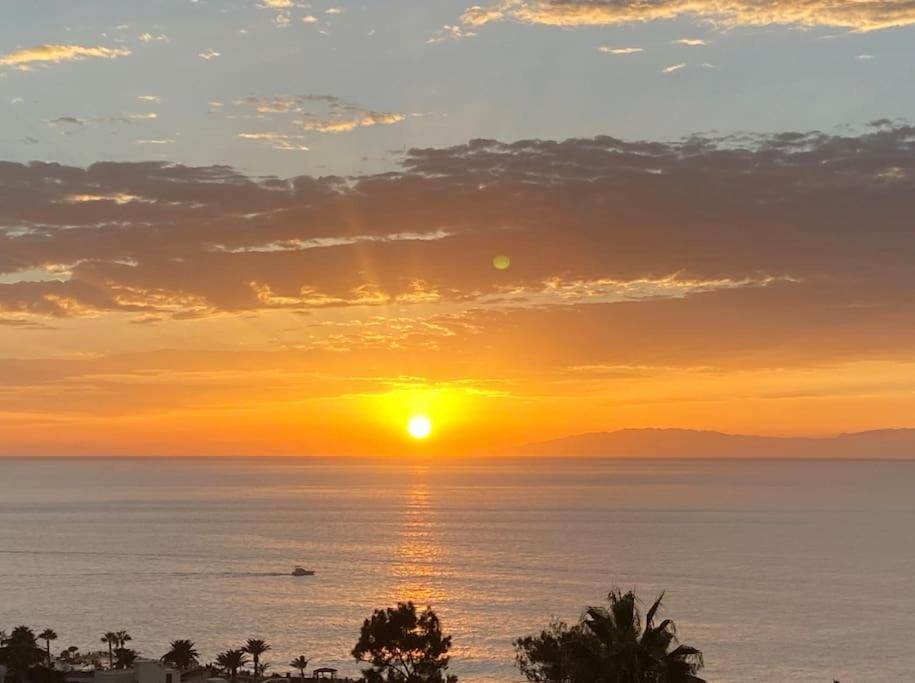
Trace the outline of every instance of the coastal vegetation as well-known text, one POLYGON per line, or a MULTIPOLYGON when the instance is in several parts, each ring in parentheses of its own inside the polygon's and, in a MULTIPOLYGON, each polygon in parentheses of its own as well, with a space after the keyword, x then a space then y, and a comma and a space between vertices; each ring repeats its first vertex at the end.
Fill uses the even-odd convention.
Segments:
POLYGON ((18 626, 13 628, 9 635, 4 637, 0 653, 0 663, 6 666, 11 680, 18 682, 25 680, 27 672, 41 664, 46 653, 39 647, 36 635, 32 629, 26 626, 18 626))
POLYGON ((457 681, 456 676, 446 674, 449 662, 448 652, 451 647, 451 637, 443 634, 439 618, 430 607, 419 613, 412 602, 402 602, 395 607, 375 611, 363 624, 358 642, 352 651, 354 659, 370 664, 368 668, 363 670, 363 679, 369 683, 452 683, 457 681))
POLYGON ((245 645, 241 648, 243 652, 251 655, 253 661, 254 675, 256 681, 258 676, 263 673, 264 668, 261 664, 260 660, 260 656, 271 650, 271 645, 262 639, 252 638, 246 641, 245 645))
POLYGON ((238 671, 249 662, 247 655, 242 649, 230 649, 217 654, 215 662, 217 666, 229 675, 230 683, 236 683, 238 671))
POLYGON ((187 639, 179 639, 171 641, 169 651, 161 658, 164 663, 172 664, 182 672, 187 671, 197 664, 199 655, 194 642, 187 639))
POLYGON ((289 666, 299 671, 300 675, 300 679, 304 682, 305 678, 305 671, 308 665, 309 661, 304 655, 300 655, 290 661, 289 666))
POLYGON ((704 666, 702 653, 694 647, 677 643, 675 625, 671 619, 656 620, 663 596, 658 597, 648 610, 643 625, 636 595, 631 591, 624 594, 616 588, 608 595, 608 606, 588 607, 578 622, 571 626, 561 621, 554 621, 538 635, 523 637, 515 641, 516 661, 519 668, 529 681, 551 683, 705 683, 696 673, 704 666))
MULTIPOLYGON (((705 683, 698 675, 704 664, 701 650, 678 642, 673 620, 659 617, 663 594, 652 603, 643 617, 636 593, 612 590, 605 605, 587 607, 578 621, 571 625, 556 619, 538 634, 518 638, 514 643, 516 665, 522 674, 533 683, 705 683)), ((447 635, 437 614, 429 607, 419 610, 413 602, 400 602, 396 606, 376 610, 364 621, 351 654, 354 660, 364 666, 361 679, 366 683, 457 683, 457 676, 448 672, 453 637, 447 635)), ((51 628, 37 634, 27 626, 16 626, 8 635, 0 631, 0 664, 7 666, 9 683, 65 683, 65 669, 78 664, 104 669, 105 652, 81 655, 74 645, 62 649, 55 663, 50 645, 58 636, 51 628)), ((261 658, 273 649, 269 643, 259 638, 250 638, 240 647, 217 653, 214 664, 202 665, 196 643, 189 639, 174 639, 159 660, 185 674, 195 671, 220 673, 233 683, 243 676, 244 683, 258 683, 270 665, 261 658), (251 662, 253 670, 249 675, 243 668, 251 662)), ((106 632, 101 639, 107 647, 108 669, 130 669, 140 654, 125 645, 133 639, 125 631, 106 632)), ((304 683, 310 660, 305 654, 294 657, 288 664, 304 683)))
POLYGON ((52 661, 51 656, 50 643, 58 638, 57 633, 52 629, 46 627, 38 636, 38 638, 45 641, 46 647, 46 663, 50 666, 52 661))

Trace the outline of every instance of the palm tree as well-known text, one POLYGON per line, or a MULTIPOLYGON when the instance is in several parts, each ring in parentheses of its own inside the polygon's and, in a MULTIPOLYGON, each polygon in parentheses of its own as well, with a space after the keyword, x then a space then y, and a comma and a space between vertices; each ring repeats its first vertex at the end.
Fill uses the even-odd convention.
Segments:
POLYGON ((238 670, 245 665, 249 661, 244 651, 240 649, 231 649, 217 654, 216 661, 217 665, 230 674, 230 683, 235 683, 238 670))
POLYGON ((290 661, 289 666, 296 669, 300 672, 301 681, 304 683, 305 677, 305 670, 309 662, 309 661, 304 655, 300 655, 290 661))
POLYGON ((670 619, 654 623, 664 594, 655 601, 647 612, 643 629, 636 596, 631 591, 625 594, 616 589, 608 595, 608 607, 589 607, 578 623, 570 627, 561 622, 555 622, 539 635, 518 639, 515 643, 518 666, 529 680, 574 683, 705 683, 696 675, 703 665, 702 653, 694 647, 676 644, 675 627, 670 619))
POLYGON ((110 631, 103 634, 100 641, 108 645, 109 657, 109 668, 113 668, 114 657, 113 652, 114 648, 119 647, 118 635, 114 632, 110 631))
POLYGON ((670 647, 676 643, 674 622, 668 618, 656 625, 655 617, 663 599, 663 592, 648 610, 643 630, 635 594, 631 590, 624 595, 617 589, 608 594, 609 608, 589 608, 583 623, 586 628, 597 637, 604 648, 633 680, 663 681, 667 683, 697 683, 702 680, 694 675, 703 666, 702 655, 698 649, 685 645, 679 645, 671 651, 670 647))
POLYGON ((51 659, 50 642, 57 639, 58 636, 54 630, 46 627, 38 636, 38 638, 45 641, 46 647, 47 663, 50 668, 51 665, 51 659))
POLYGON ((245 644, 242 648, 243 651, 251 655, 253 660, 254 674, 254 680, 257 681, 258 675, 260 670, 260 656, 270 650, 271 646, 263 640, 251 638, 245 644))
POLYGON ((128 632, 123 630, 115 632, 115 636, 117 637, 117 646, 120 648, 125 648, 127 642, 131 641, 133 639, 128 632))
POLYGON ((168 663, 172 664, 182 671, 186 671, 196 662, 199 655, 196 649, 193 641, 186 639, 179 639, 171 642, 169 651, 162 657, 162 661, 168 663))

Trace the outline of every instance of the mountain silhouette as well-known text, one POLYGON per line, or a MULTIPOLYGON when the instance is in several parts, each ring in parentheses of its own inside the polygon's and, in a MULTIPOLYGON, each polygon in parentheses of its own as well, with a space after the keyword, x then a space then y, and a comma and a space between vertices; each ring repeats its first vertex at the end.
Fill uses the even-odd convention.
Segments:
POLYGON ((510 455, 550 456, 663 457, 748 458, 915 458, 915 429, 892 429, 840 434, 834 437, 778 437, 728 434, 712 431, 648 428, 578 434, 548 441, 532 443, 511 449, 510 455))

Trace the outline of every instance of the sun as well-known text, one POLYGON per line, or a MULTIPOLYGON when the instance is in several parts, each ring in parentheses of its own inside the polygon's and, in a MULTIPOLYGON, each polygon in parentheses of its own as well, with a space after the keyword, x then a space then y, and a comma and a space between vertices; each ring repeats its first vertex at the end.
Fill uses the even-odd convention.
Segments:
POLYGON ((427 438, 430 434, 432 430, 432 424, 429 418, 423 415, 417 415, 410 418, 406 429, 412 438, 420 440, 427 438))

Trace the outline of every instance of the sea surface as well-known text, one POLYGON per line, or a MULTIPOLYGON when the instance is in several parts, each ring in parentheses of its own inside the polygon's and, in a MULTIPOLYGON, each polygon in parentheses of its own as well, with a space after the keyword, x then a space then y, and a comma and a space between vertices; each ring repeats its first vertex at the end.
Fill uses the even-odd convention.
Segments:
POLYGON ((266 658, 277 672, 296 654, 355 675, 359 667, 349 656, 362 621, 374 609, 408 599, 435 607, 454 640, 453 669, 465 682, 518 681, 511 640, 539 630, 553 617, 575 620, 585 605, 602 603, 611 587, 635 588, 646 603, 665 590, 666 613, 676 621, 681 639, 704 651, 708 681, 915 681, 915 461, 892 461, 422 460, 252 459, 0 459, 0 629, 23 623, 59 632, 54 646, 99 649, 101 632, 126 629, 143 656, 161 656, 172 638, 191 638, 206 659, 253 636, 268 640, 274 647, 266 658), (317 571, 313 578, 287 575, 296 563, 317 571))

